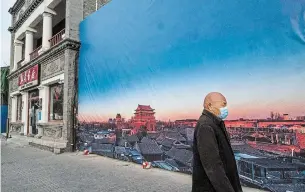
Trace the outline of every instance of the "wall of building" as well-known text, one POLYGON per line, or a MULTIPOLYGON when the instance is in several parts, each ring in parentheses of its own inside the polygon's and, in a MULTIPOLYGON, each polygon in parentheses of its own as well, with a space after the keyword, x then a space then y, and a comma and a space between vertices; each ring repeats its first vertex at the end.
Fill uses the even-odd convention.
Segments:
POLYGON ((93 13, 99 9, 103 6, 110 2, 112 0, 82 0, 84 1, 83 6, 83 16, 84 20, 85 18, 93 13))
POLYGON ((248 128, 256 127, 257 123, 256 121, 225 121, 225 125, 228 127, 250 127, 248 128))
POLYGON ((78 57, 78 50, 74 50, 68 49, 65 52, 65 58, 66 64, 64 70, 65 74, 64 89, 64 119, 65 129, 63 132, 63 138, 67 138, 68 144, 67 142, 68 151, 71 151, 73 146, 70 144, 74 144, 74 139, 75 135, 74 130, 74 125, 76 121, 76 115, 75 111, 77 107, 76 97, 77 85, 76 76, 77 78, 77 72, 76 70, 78 62, 77 63, 78 57))
MULTIPOLYGON (((60 14, 64 13, 63 18, 65 18, 65 35, 63 40, 57 45, 52 47, 18 69, 10 74, 9 78, 10 96, 10 104, 11 129, 11 133, 28 135, 32 133, 31 129, 27 131, 29 113, 27 109, 29 96, 29 91, 38 88, 41 101, 40 117, 37 121, 38 133, 33 139, 33 143, 40 145, 51 147, 60 148, 60 151, 64 150, 71 151, 73 147, 73 134, 75 110, 74 102, 76 89, 76 69, 78 57, 79 41, 79 24, 83 18, 83 1, 65 0, 66 7, 54 8, 60 14), (64 100, 63 111, 63 121, 50 122, 49 118, 49 108, 50 86, 58 82, 63 83, 64 100), (36 65, 39 64, 39 85, 23 90, 19 90, 18 83, 18 78, 21 73, 36 65), (16 96, 22 94, 23 105, 22 118, 21 122, 16 122, 16 108, 17 110, 16 96), (61 12, 60 9, 66 9, 61 12)), ((28 10, 27 4, 17 6, 13 6, 14 10, 10 10, 12 14, 12 26, 10 29, 12 35, 11 62, 11 68, 13 67, 14 59, 14 38, 22 38, 27 26, 35 25, 40 22, 43 12, 47 11, 52 13, 52 9, 57 6, 59 1, 55 0, 47 0, 43 1, 37 0, 33 0, 34 5, 32 12, 24 17, 20 16, 20 10, 28 10)), ((52 23, 53 27, 61 19, 60 15, 52 19, 52 23)))

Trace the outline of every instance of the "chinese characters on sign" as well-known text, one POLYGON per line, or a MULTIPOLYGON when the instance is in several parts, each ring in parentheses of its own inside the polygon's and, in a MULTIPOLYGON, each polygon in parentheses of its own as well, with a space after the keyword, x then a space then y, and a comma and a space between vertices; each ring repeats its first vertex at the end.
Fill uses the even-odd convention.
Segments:
POLYGON ((38 84, 38 65, 36 65, 21 73, 18 78, 18 82, 19 90, 20 90, 34 86, 38 84))

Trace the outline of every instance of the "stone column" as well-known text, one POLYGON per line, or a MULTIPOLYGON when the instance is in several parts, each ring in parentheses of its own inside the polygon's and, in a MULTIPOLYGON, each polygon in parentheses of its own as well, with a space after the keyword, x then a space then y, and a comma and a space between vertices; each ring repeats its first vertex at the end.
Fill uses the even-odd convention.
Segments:
POLYGON ((63 121, 65 126, 63 127, 62 136, 64 140, 67 140, 67 151, 72 151, 74 146, 73 147, 75 136, 75 130, 73 126, 74 125, 73 118, 75 117, 74 110, 72 107, 74 103, 74 95, 76 90, 75 87, 75 83, 74 85, 76 75, 75 72, 75 67, 77 67, 76 59, 77 60, 78 59, 78 55, 76 50, 66 49, 65 51, 65 55, 64 76, 64 96, 63 121))
POLYGON ((24 64, 30 61, 30 53, 34 52, 33 51, 34 32, 36 32, 36 30, 28 28, 26 32, 25 43, 25 57, 24 61, 23 65, 24 64))
POLYGON ((41 99, 40 107, 40 111, 39 111, 41 119, 38 120, 38 124, 37 127, 38 131, 37 135, 34 137, 38 138, 41 138, 43 135, 43 131, 44 131, 42 126, 40 125, 39 124, 43 123, 47 123, 48 121, 48 99, 49 101, 48 93, 49 87, 45 86, 40 86, 38 87, 39 91, 39 99, 41 99))
POLYGON ((13 70, 14 72, 17 68, 17 64, 22 58, 22 48, 23 42, 19 41, 20 40, 15 40, 14 45, 14 59, 13 70))
POLYGON ((23 130, 23 134, 26 135, 28 134, 27 130, 28 124, 28 117, 29 113, 27 112, 29 112, 28 105, 28 92, 21 92, 22 96, 22 114, 23 130))
POLYGON ((39 88, 38 86, 39 92, 39 96, 41 100, 42 98, 41 109, 41 120, 40 118, 39 123, 47 123, 48 121, 48 112, 49 96, 49 87, 47 86, 40 86, 39 88))
POLYGON ((42 43, 42 51, 46 51, 47 50, 51 47, 51 43, 49 41, 52 37, 52 16, 53 16, 52 14, 48 12, 44 12, 43 15, 43 26, 42 43))
POLYGON ((16 122, 17 112, 17 100, 16 96, 11 96, 11 100, 12 102, 11 106, 12 110, 11 115, 11 122, 16 122))

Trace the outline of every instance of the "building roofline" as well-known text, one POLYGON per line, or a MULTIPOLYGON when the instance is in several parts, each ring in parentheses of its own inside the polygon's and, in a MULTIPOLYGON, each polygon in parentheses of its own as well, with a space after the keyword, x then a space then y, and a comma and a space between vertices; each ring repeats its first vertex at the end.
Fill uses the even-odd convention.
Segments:
POLYGON ((305 122, 304 120, 258 120, 258 122, 305 122))
MULTIPOLYGON (((32 67, 38 63, 40 66, 40 63, 50 59, 54 57, 53 56, 59 53, 64 50, 69 49, 78 50, 80 46, 80 42, 68 38, 66 39, 65 39, 61 42, 55 46, 51 48, 38 57, 33 60, 29 62, 25 65, 10 73, 7 78, 10 80, 16 77, 22 72, 32 67)), ((90 122, 93 123, 100 123, 98 122, 90 122)))
POLYGON ((197 121, 197 119, 178 119, 180 120, 175 120, 175 122, 176 122, 183 121, 181 122, 190 121, 197 121))
POLYGON ((11 14, 12 14, 16 13, 19 8, 25 3, 25 0, 16 0, 16 1, 13 6, 9 8, 8 12, 11 14))
MULTIPOLYGON (((43 1, 44 0, 33 0, 29 6, 26 9, 20 18, 14 23, 12 27, 12 31, 15 32, 25 21, 32 13, 43 1)), ((17 0, 17 1, 12 8, 9 9, 10 13, 13 14, 19 11, 19 7, 20 7, 24 4, 24 0, 17 0)))
POLYGON ((261 119, 257 120, 225 120, 225 122, 255 122, 253 123, 258 122, 305 122, 304 120, 270 120, 264 119, 261 119))

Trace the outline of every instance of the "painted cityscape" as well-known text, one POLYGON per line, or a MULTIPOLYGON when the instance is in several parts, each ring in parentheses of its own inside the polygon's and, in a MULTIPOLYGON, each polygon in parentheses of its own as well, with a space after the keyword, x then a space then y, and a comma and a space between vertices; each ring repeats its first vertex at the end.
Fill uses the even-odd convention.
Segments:
POLYGON ((192 149, 194 128, 203 109, 203 99, 208 92, 218 91, 227 97, 229 115, 225 122, 234 152, 242 185, 276 192, 289 191, 305 191, 305 91, 304 87, 305 77, 305 27, 304 23, 305 1, 243 1, 195 0, 191 2, 179 0, 156 1, 144 0, 135 0, 136 5, 127 2, 113 0, 83 21, 80 26, 81 45, 79 69, 79 103, 77 135, 77 146, 79 150, 88 150, 92 153, 140 164, 147 161, 155 168, 192 174, 192 149))

